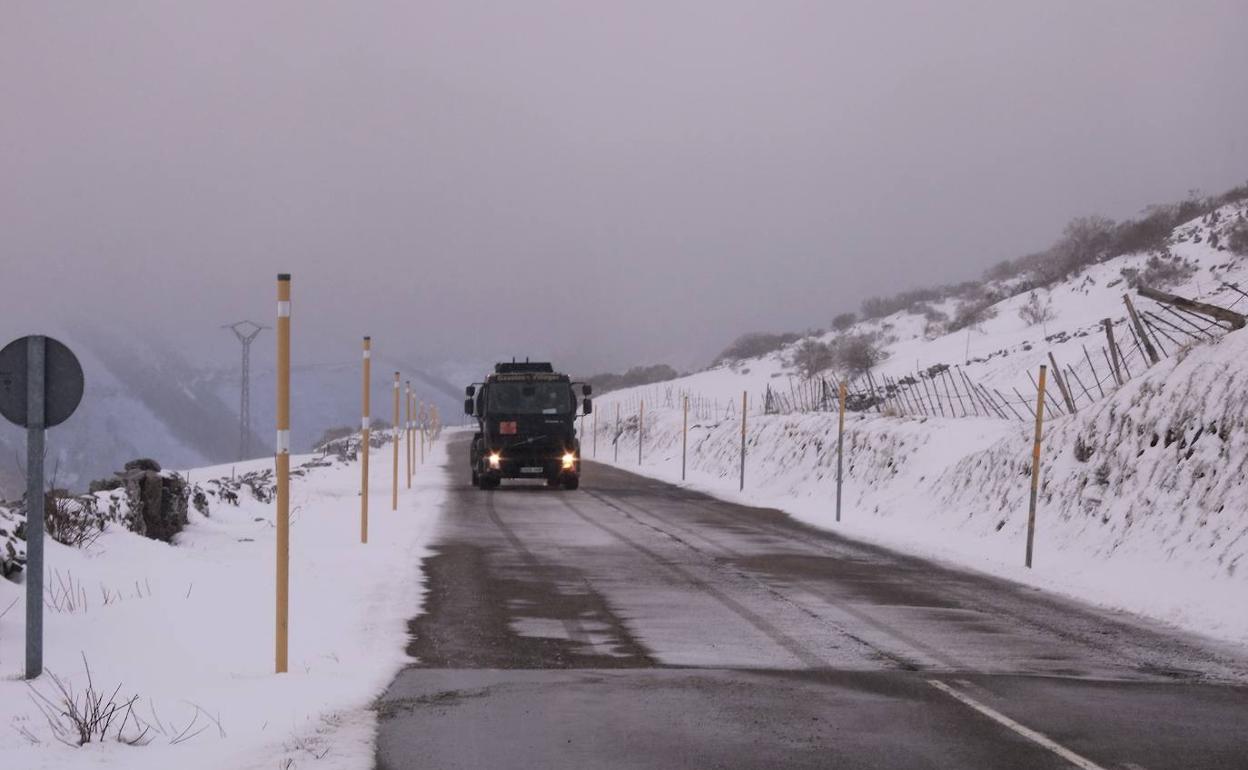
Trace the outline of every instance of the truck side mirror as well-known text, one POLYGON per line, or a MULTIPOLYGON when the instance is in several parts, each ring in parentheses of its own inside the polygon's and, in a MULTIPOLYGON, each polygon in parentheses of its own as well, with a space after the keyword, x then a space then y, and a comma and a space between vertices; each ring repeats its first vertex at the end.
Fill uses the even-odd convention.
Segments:
POLYGON ((592 401, 588 398, 584 398, 582 401, 582 412, 584 415, 588 415, 592 413, 592 401))
POLYGON ((592 395, 592 386, 587 383, 582 385, 582 394, 587 397, 592 395))
POLYGON ((465 389, 465 395, 470 398, 475 395, 475 386, 471 385, 467 385, 465 389))
POLYGON ((464 400, 464 411, 466 415, 472 416, 474 413, 474 402, 471 397, 464 400))

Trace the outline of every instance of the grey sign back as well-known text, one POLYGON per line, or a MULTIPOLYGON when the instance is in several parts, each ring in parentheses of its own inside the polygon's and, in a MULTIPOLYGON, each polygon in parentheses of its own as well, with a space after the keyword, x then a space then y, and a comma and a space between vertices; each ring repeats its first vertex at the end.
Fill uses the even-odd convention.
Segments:
MULTIPOLYGON (((63 422, 71 416, 81 401, 84 387, 83 371, 76 357, 65 345, 50 337, 45 337, 44 409, 45 415, 42 427, 53 427, 63 422)), ((28 424, 27 393, 28 365, 28 338, 23 337, 13 341, 0 351, 0 413, 11 422, 22 427, 33 427, 28 424)))

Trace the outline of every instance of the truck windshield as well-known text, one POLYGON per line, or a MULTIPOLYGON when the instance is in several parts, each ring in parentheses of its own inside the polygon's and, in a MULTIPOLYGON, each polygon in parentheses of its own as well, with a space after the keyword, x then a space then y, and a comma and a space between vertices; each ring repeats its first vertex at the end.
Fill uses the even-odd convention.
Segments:
POLYGON ((491 413, 507 415, 542 414, 567 414, 571 412, 573 404, 570 387, 566 382, 506 383, 495 383, 489 385, 487 389, 487 407, 491 413))

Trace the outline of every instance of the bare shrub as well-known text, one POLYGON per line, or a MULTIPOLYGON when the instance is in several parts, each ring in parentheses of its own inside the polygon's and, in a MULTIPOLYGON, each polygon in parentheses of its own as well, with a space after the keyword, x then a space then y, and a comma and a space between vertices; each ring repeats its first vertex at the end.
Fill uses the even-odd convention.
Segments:
POLYGON ((866 373, 883 360, 885 356, 874 335, 864 334, 845 336, 838 340, 834 352, 835 364, 852 376, 858 376, 866 373))
POLYGON ((1047 296, 1042 301, 1036 291, 1029 292, 1027 302, 1019 308, 1018 314, 1022 320, 1030 326, 1039 325, 1045 325, 1056 316, 1052 306, 1051 298, 1047 296))
POLYGON ((995 306, 996 301, 992 296, 974 299, 968 299, 959 304, 951 321, 947 327, 947 332, 954 332, 969 328, 977 328, 983 323, 995 317, 997 313, 995 306))
POLYGON ((1185 282, 1196 272, 1197 266, 1193 263, 1178 258, 1170 254, 1164 256, 1154 255, 1150 256, 1142 270, 1128 268, 1121 271, 1129 286, 1133 287, 1144 286, 1155 288, 1168 288, 1185 282))
POLYGON ((793 333, 771 333, 753 332, 742 335, 735 340, 716 357, 713 364, 718 364, 726 362, 759 357, 778 350, 787 345, 798 340, 800 335, 793 333))
POLYGON ((47 694, 28 682, 30 698, 45 718, 55 739, 70 746, 80 746, 93 742, 102 742, 110 739, 130 745, 145 745, 149 729, 134 715, 134 706, 138 699, 137 695, 119 699, 120 683, 112 692, 96 689, 88 663, 84 654, 83 663, 87 678, 86 690, 80 692, 68 683, 49 671, 52 688, 47 694))
POLYGON ((47 535, 60 543, 73 547, 84 548, 93 544, 103 532, 107 524, 107 517, 101 514, 97 507, 96 498, 92 496, 75 497, 62 490, 54 489, 45 496, 45 526, 47 535))
POLYGON ((836 362, 836 358, 831 347, 824 343, 808 338, 798 345, 793 354, 793 363, 803 377, 811 377, 833 366, 836 362))
POLYGON ((846 312, 836 315, 831 322, 831 328, 836 331, 843 332, 852 326, 857 320, 857 315, 852 312, 846 312))
POLYGON ((1242 220, 1231 229, 1226 244, 1229 250, 1233 253, 1240 256, 1248 257, 1248 223, 1242 220))

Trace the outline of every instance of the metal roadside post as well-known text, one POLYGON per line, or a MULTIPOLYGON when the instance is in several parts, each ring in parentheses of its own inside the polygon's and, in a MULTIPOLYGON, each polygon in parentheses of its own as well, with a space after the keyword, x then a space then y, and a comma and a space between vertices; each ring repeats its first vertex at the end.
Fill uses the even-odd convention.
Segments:
POLYGON ((276 474, 276 596, 275 673, 286 673, 288 665, 289 599, 289 550, 290 392, 291 274, 279 274, 277 278, 277 347, 276 474))
POLYGON ((614 462, 618 463, 618 455, 620 432, 620 405, 618 401, 616 401, 615 408, 615 434, 613 442, 614 446, 614 462))
POLYGON ((1047 367, 1042 364, 1039 373, 1037 401, 1035 412, 1035 424, 1031 476, 1030 496, 1028 517, 1025 562, 1027 568, 1032 568, 1037 499, 1038 495, 1044 402, 1047 367))
POLYGON ((366 335, 363 339, 362 368, 363 372, 361 435, 360 451, 361 461, 361 473, 360 542, 365 545, 368 541, 369 473, 371 418, 370 392, 371 386, 371 337, 366 335))
POLYGON ((593 413, 593 424, 592 455, 595 460, 596 458, 596 451, 598 430, 597 419, 598 412, 596 409, 593 413))
POLYGON ((846 381, 842 380, 839 385, 839 409, 837 455, 837 478, 836 501, 836 522, 841 521, 843 470, 843 444, 847 387, 846 381))
POLYGON ((746 448, 746 433, 747 429, 746 420, 746 414, 748 399, 748 391, 743 391, 741 417, 741 436, 740 459, 740 473, 739 490, 743 491, 744 487, 746 448))
POLYGON ((45 496, 44 491, 45 430, 60 424, 73 414, 82 399, 84 382, 81 366, 72 352, 58 340, 40 335, 32 335, 15 340, 0 350, 0 413, 11 422, 27 430, 26 542, 25 678, 35 679, 43 673, 44 539, 45 496))

